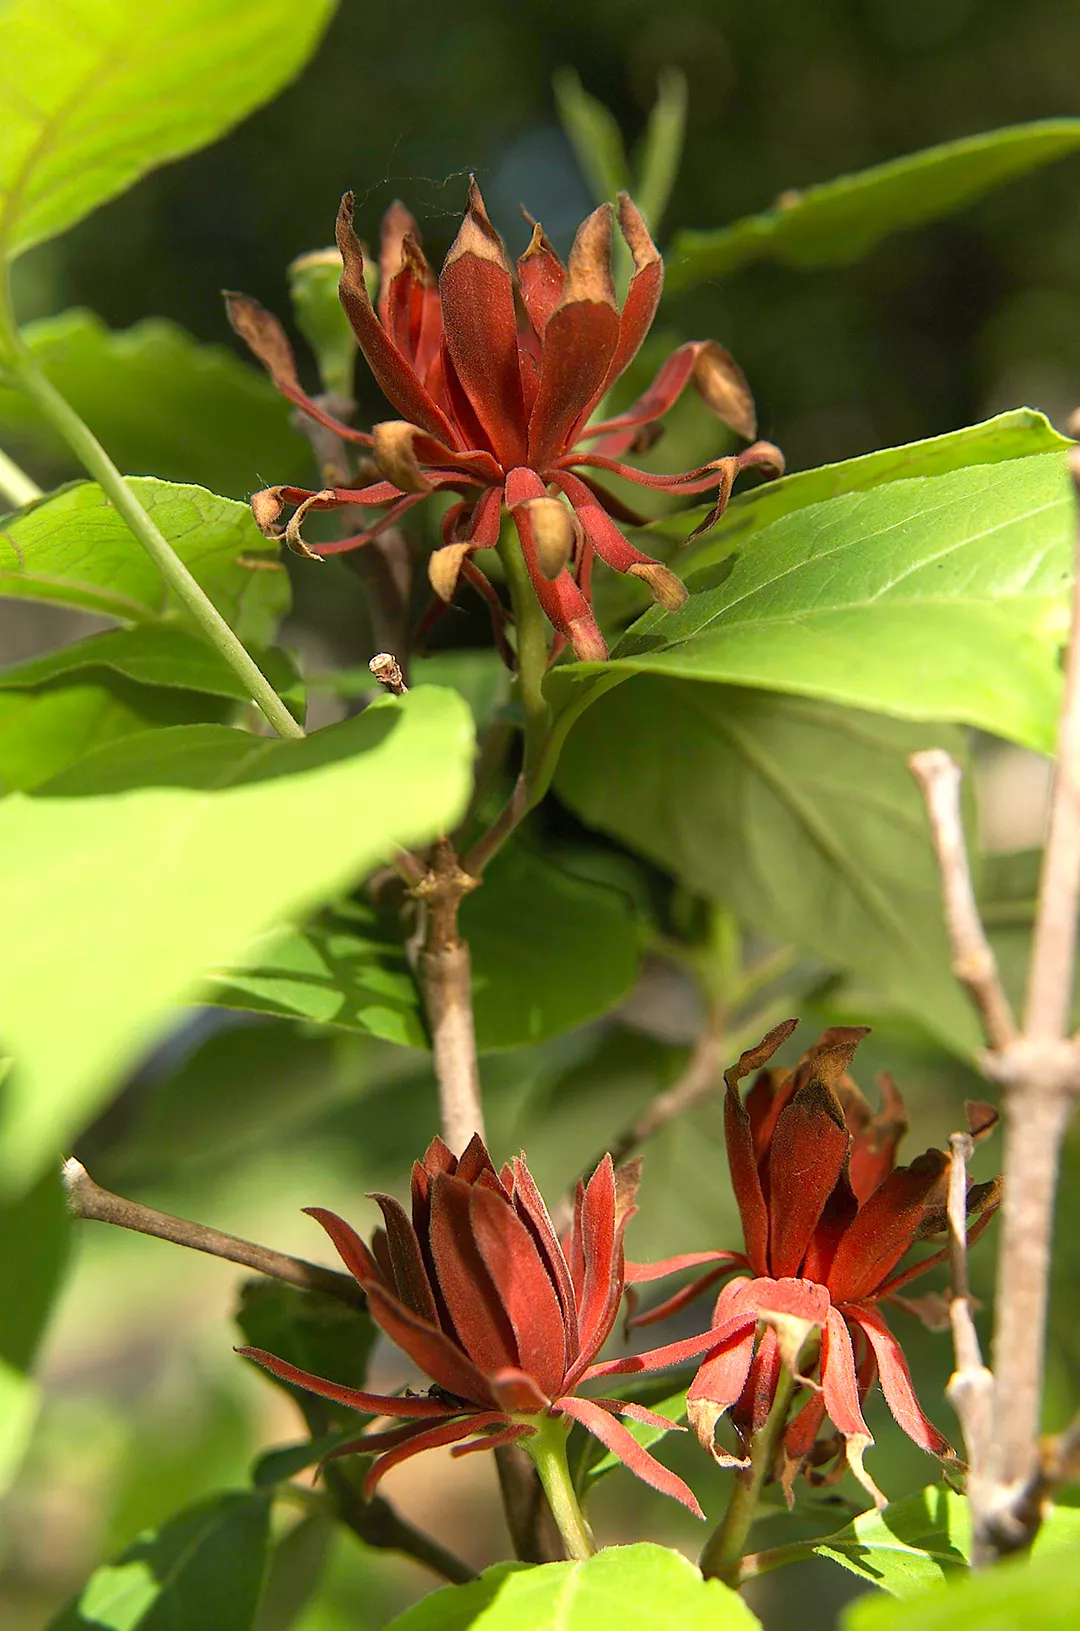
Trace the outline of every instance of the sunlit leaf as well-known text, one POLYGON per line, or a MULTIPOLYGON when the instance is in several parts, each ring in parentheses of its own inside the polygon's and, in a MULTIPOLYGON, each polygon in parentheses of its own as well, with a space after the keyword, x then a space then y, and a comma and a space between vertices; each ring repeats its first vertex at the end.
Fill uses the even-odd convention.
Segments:
POLYGON ((920 1593, 907 1602, 874 1593, 859 1598, 843 1615, 844 1631, 1074 1631, 1079 1600, 1075 1550, 1054 1551, 1029 1561, 1006 1561, 991 1570, 920 1593))
POLYGON ((0 1492, 7 1488, 21 1461, 38 1408, 39 1389, 32 1375, 32 1366, 66 1267, 70 1224, 58 1173, 49 1173, 21 1199, 0 1207, 0 1259, 4 1264, 4 1294, 0 1302, 0 1492))
POLYGON ((333 11, 333 0, 314 0, 299 9, 289 0, 158 0, 151 6, 136 0, 80 0, 77 8, 50 0, 7 0, 0 17, 0 262, 68 228, 151 169, 212 142, 277 93, 299 71, 314 50, 333 11))

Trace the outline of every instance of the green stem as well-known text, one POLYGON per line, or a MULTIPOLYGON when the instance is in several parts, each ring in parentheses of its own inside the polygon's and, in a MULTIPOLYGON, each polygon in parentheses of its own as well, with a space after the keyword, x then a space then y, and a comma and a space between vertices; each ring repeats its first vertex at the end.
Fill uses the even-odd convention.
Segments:
POLYGON ((522 1439, 521 1443, 534 1462, 550 1507, 570 1557, 577 1562, 595 1555, 596 1544, 590 1527, 581 1510, 569 1471, 566 1451, 569 1423, 565 1418, 547 1417, 529 1417, 529 1424, 538 1428, 533 1436, 522 1439))
POLYGON ((85 469, 101 486, 120 515, 211 644, 236 673, 274 730, 282 737, 302 738, 305 734, 231 628, 133 494, 121 474, 97 439, 48 379, 33 354, 22 341, 0 295, 0 342, 7 347, 12 374, 71 448, 85 469))
POLYGON ((15 463, 0 449, 0 494, 17 508, 21 508, 44 496, 43 490, 15 463))
POLYGON ((761 1491, 773 1463, 797 1384, 791 1371, 785 1365, 781 1370, 773 1403, 766 1422, 751 1441, 751 1466, 737 1475, 725 1515, 706 1543, 699 1561, 701 1572, 707 1578, 718 1578, 731 1586, 738 1583, 742 1558, 748 1533, 756 1515, 761 1491))
POLYGON ((498 546, 510 594, 516 634, 517 685, 524 718, 524 751, 522 775, 527 785, 531 784, 544 751, 550 729, 551 712, 543 690, 549 659, 547 623, 531 582, 517 538, 505 530, 498 546))

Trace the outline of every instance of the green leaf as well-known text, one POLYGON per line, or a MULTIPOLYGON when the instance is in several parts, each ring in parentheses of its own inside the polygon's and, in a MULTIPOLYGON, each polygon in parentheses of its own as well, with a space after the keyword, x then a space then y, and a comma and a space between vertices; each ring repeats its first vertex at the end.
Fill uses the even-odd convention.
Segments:
POLYGON ((266 1488, 291 1479, 298 1473, 320 1462, 328 1453, 357 1435, 358 1428, 363 1419, 351 1412, 352 1432, 335 1432, 266 1451, 257 1459, 252 1470, 252 1483, 259 1488, 266 1488))
MULTIPOLYGON (((289 426, 289 408, 264 375, 223 347, 200 344, 176 324, 158 318, 146 319, 125 331, 113 332, 91 311, 76 309, 27 325, 22 336, 54 385, 105 445, 121 470, 204 487, 240 500, 268 482, 304 481, 311 462, 307 444, 289 426)), ((43 464, 54 482, 80 474, 77 460, 24 392, 0 386, 0 442, 40 475, 43 464)))
POLYGON ((943 726, 934 730, 791 697, 648 677, 620 687, 590 708, 571 735, 558 770, 556 788, 585 821, 631 845, 696 891, 718 900, 757 932, 859 976, 862 983, 966 1051, 977 1046, 977 1029, 949 971, 949 953, 941 917, 938 877, 920 798, 906 763, 909 753, 934 743, 962 756, 960 733, 943 726))
POLYGON ((500 1564, 485 1571, 477 1582, 436 1591, 391 1622, 386 1631, 463 1631, 475 1625, 485 1631, 608 1631, 653 1631, 662 1626, 678 1627, 680 1631, 750 1631, 761 1624, 738 1594, 716 1580, 704 1581, 695 1566, 677 1552, 655 1544, 609 1547, 584 1562, 551 1563, 530 1568, 517 1564, 500 1564))
POLYGON ((867 1510, 842 1530, 808 1545, 811 1554, 831 1560, 896 1598, 914 1597, 958 1571, 966 1570, 970 1549, 970 1520, 967 1500, 942 1486, 930 1486, 910 1497, 890 1504, 884 1511, 867 1510))
POLYGON ((260 739, 222 727, 196 726, 152 734, 161 762, 155 785, 112 795, 44 798, 13 794, 0 807, 0 981, 5 991, 4 1036, 16 1065, 0 1099, 0 1178, 10 1186, 31 1183, 57 1146, 77 1132, 166 1025, 174 1006, 199 992, 212 969, 241 962, 259 933, 305 915, 353 883, 398 845, 422 842, 455 824, 468 797, 473 747, 472 721, 458 696, 432 688, 417 688, 401 699, 382 698, 358 717, 299 742, 260 739), (183 786, 178 765, 192 735, 197 776, 183 786), (208 757, 216 779, 207 792, 208 757), (179 756, 166 766, 170 744, 179 756))
POLYGON ((619 191, 630 189, 630 176, 624 144, 618 121, 605 105, 585 91, 576 70, 566 66, 556 72, 553 81, 557 112, 589 188, 598 203, 614 199, 619 191))
POLYGON ((971 724, 1045 752, 1053 749, 1060 684, 1059 649, 1067 628, 1067 599, 1075 532, 1075 503, 1062 457, 1054 452, 884 485, 812 504, 761 527, 745 551, 734 540, 723 557, 689 572, 690 599, 675 613, 652 609, 623 636, 608 664, 572 664, 554 670, 547 687, 557 703, 588 701, 587 686, 602 691, 629 673, 651 673, 792 692, 911 719, 949 719, 971 724))
POLYGON ((856 259, 889 233, 925 224, 960 209, 994 189, 1080 148, 1080 119, 1066 118, 1035 121, 953 141, 820 185, 785 193, 771 209, 717 230, 680 232, 666 255, 668 291, 676 292, 766 257, 800 267, 836 264, 856 259))
MULTIPOLYGON (((722 561, 735 543, 745 544, 763 528, 781 516, 831 498, 912 477, 941 475, 964 467, 992 464, 1045 452, 1067 450, 1073 443, 1056 431, 1042 412, 1024 407, 1002 413, 976 425, 897 447, 883 449, 848 460, 793 473, 736 496, 706 538, 686 555, 683 565, 686 574, 722 561)), ((641 535, 643 541, 658 534, 685 539, 711 508, 704 508, 680 511, 657 522, 641 535)))
POLYGON ((167 728, 208 720, 219 720, 227 710, 218 700, 197 693, 139 685, 116 675, 101 674, 80 684, 77 680, 47 685, 33 691, 0 691, 0 789, 29 791, 60 774, 88 754, 133 734, 145 735, 151 727, 167 728))
POLYGON ((685 136, 688 90, 686 75, 680 68, 670 66, 661 70, 658 79, 658 95, 650 115, 639 153, 635 154, 636 185, 634 198, 654 236, 658 231, 677 177, 685 136))
MULTIPOLYGON (((370 1354, 378 1333, 369 1316, 334 1298, 261 1277, 244 1283, 236 1319, 247 1344, 265 1349, 299 1368, 361 1390, 365 1385, 370 1354)), ((315 1399, 313 1395, 260 1371, 260 1375, 285 1391, 306 1409, 310 1405, 322 1419, 317 1430, 320 1434, 332 1424, 358 1435, 367 1417, 333 1401, 315 1399)))
MULTIPOLYGON (((508 845, 489 866, 484 885, 462 902, 461 929, 470 946, 477 1044, 484 1053, 539 1043, 606 1013, 632 986, 638 971, 639 946, 629 902, 620 891, 579 877, 520 842, 508 845)), ((370 905, 344 903, 309 926, 265 946, 247 970, 225 974, 214 1000, 230 1006, 356 1028, 404 1046, 425 1047, 429 1045, 404 944, 407 925, 382 921, 370 905)))
POLYGON ((315 49, 333 11, 333 0, 312 0, 300 10, 289 0, 163 0, 149 7, 136 0, 80 0, 77 11, 32 0, 7 0, 0 18, 0 260, 11 259, 33 245, 58 235, 156 166, 208 145, 273 96, 298 73, 315 49))
POLYGON ((986 1572, 921 1593, 909 1602, 872 1594, 860 1598, 843 1613, 843 1631, 1030 1631, 1074 1631, 1080 1600, 1075 1549, 1050 1552, 1030 1561, 1007 1561, 986 1572))
POLYGON ((49 1631, 252 1631, 261 1593, 269 1540, 270 1496, 260 1492, 223 1494, 177 1515, 159 1530, 142 1536, 114 1562, 96 1570, 79 1596, 50 1623, 49 1631))
MULTIPOLYGON (((75 483, 0 521, 0 595, 78 607, 128 623, 177 618, 181 612, 152 560, 141 548, 97 483, 75 483)), ((170 483, 151 478, 134 478, 129 483, 135 495, 223 615, 245 640, 268 645, 290 602, 288 579, 277 558, 277 547, 259 533, 248 506, 197 487, 170 483)))
POLYGON ((0 1259, 4 1264, 4 1295, 0 1303, 0 1493, 7 1488, 20 1465, 38 1409, 40 1391, 30 1372, 57 1292, 63 1279, 68 1255, 70 1223, 58 1174, 50 1171, 21 1199, 0 1207, 0 1259))
MULTIPOLYGON (((204 639, 175 624, 143 625, 132 628, 109 630, 0 671, 0 691, 35 689, 65 675, 105 671, 125 677, 141 685, 194 691, 247 703, 251 696, 230 665, 204 639)), ((282 696, 291 703, 298 718, 303 718, 303 688, 294 663, 283 650, 253 652, 270 681, 282 696)))
POLYGON ((302 1519, 277 1542, 272 1551, 263 1594, 253 1631, 288 1631, 319 1584, 336 1531, 334 1521, 323 1513, 315 1513, 302 1519))

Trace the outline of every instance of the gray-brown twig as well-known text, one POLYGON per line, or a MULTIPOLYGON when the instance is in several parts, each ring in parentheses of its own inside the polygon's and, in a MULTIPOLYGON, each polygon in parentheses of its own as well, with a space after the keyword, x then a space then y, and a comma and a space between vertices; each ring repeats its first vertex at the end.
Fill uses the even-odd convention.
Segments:
POLYGON ((231 1261, 302 1288, 325 1293, 360 1309, 366 1306, 363 1292, 350 1275, 315 1265, 203 1225, 168 1214, 122 1197, 99 1186, 76 1158, 70 1158, 63 1164, 62 1173, 69 1210, 74 1216, 107 1223, 158 1238, 231 1261))
POLYGON ((417 972, 432 1042, 434 1068, 438 1086, 443 1140, 459 1155, 475 1132, 484 1137, 484 1129, 471 992, 470 950, 457 929, 460 901, 481 881, 462 869, 452 844, 444 838, 435 845, 428 869, 411 891, 424 910, 423 942, 417 956, 417 972))
MULTIPOLYGON (((1040 880, 1023 1023, 1017 1028, 973 897, 959 804, 959 769, 940 751, 915 755, 910 765, 924 792, 939 866, 954 968, 979 1011, 988 1047, 982 1058, 984 1072, 1002 1088, 1005 1126, 1004 1185, 996 1293, 990 1398, 984 1403, 969 1386, 961 1418, 974 1475, 969 1486, 974 1534, 973 1559, 978 1565, 1029 1546, 1039 1526, 1047 1472, 1038 1445, 1054 1205, 1061 1146, 1075 1099, 1080 1095, 1080 1040, 1069 1035, 1080 889, 1080 531, 1079 527, 1072 618, 1048 837, 1040 880)), ((976 1374, 974 1336, 964 1297, 953 1280, 958 1378, 976 1374)), ((1070 471, 1080 499, 1080 448, 1070 452, 1070 471)), ((954 1273, 960 1270, 958 1248, 953 1247, 954 1273)))

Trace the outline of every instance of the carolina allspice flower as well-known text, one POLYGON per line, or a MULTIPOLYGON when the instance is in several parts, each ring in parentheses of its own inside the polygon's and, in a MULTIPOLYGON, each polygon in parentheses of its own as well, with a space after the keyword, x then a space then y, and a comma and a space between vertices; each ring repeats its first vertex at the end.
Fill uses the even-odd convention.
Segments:
MULTIPOLYGON (((726 1137, 729 1165, 746 1241, 744 1253, 716 1252, 709 1272, 634 1322, 641 1325, 665 1318, 734 1270, 745 1271, 721 1289, 712 1316, 717 1349, 707 1354, 688 1392, 688 1414, 700 1441, 723 1466, 746 1467, 749 1460, 728 1454, 714 1443, 716 1425, 728 1413, 745 1450, 768 1417, 784 1365, 793 1371, 800 1355, 817 1380, 806 1379, 814 1392, 784 1430, 781 1476, 788 1500, 798 1471, 828 1481, 815 1469, 839 1454, 833 1477, 849 1466, 880 1507, 886 1502, 862 1464, 872 1440, 861 1409, 876 1374, 893 1417, 916 1445, 948 1462, 954 1454, 917 1402, 906 1358, 878 1305, 899 1298, 902 1288, 947 1257, 947 1247, 901 1269, 901 1260, 916 1241, 945 1232, 950 1155, 932 1148, 903 1168, 895 1165, 896 1147, 907 1126, 902 1100, 890 1078, 882 1077, 884 1107, 876 1117, 847 1071, 865 1028, 829 1028, 793 1071, 761 1071, 743 1104, 738 1083, 770 1058, 795 1027, 794 1019, 779 1026, 726 1073, 726 1137), (827 1416, 841 1438, 817 1441, 827 1416)), ((1000 1200, 998 1180, 968 1189, 969 1242, 982 1233, 1000 1200)), ((973 1134, 989 1133, 997 1117, 991 1106, 968 1106, 973 1134)), ((672 1272, 681 1263, 677 1260, 627 1270, 635 1282, 672 1272)))
MULTIPOLYGON (((376 1453, 364 1485, 367 1496, 391 1467, 429 1448, 452 1445, 454 1456, 489 1449, 534 1435, 547 1417, 579 1422, 645 1482, 703 1515, 690 1488, 637 1443, 618 1415, 671 1430, 671 1423, 636 1403, 581 1395, 580 1385, 621 1365, 592 1363, 613 1329, 624 1288, 623 1232, 634 1211, 637 1165, 615 1170, 608 1155, 586 1185, 577 1185, 573 1224, 561 1245, 523 1156, 496 1172, 483 1142, 476 1136, 459 1160, 436 1138, 412 1172, 412 1217, 389 1195, 375 1195, 385 1223, 368 1248, 344 1220, 320 1208, 308 1209, 330 1236, 347 1267, 365 1291, 372 1318, 435 1384, 425 1395, 380 1396, 337 1385, 253 1347, 237 1350, 286 1381, 363 1412, 409 1419, 400 1427, 368 1433, 332 1454, 376 1453)), ((620 1362, 627 1370, 652 1370, 699 1355, 716 1341, 712 1332, 620 1362)))
POLYGON ((470 557, 498 543, 503 507, 511 512, 535 593, 559 638, 584 660, 608 655, 590 605, 594 556, 616 570, 644 580, 660 605, 674 610, 687 596, 674 572, 629 544, 616 522, 644 522, 590 473, 597 470, 676 494, 716 493, 714 508, 693 537, 720 516, 738 472, 753 465, 774 476, 784 470, 781 452, 756 437, 754 401, 742 372, 726 350, 712 340, 689 342, 675 349, 644 394, 624 413, 590 424, 590 417, 636 355, 655 317, 663 280, 663 262, 640 213, 627 195, 619 195, 618 222, 633 257, 634 273, 620 311, 611 272, 612 208, 604 204, 580 225, 565 268, 538 224, 517 267, 517 282, 474 180, 464 220, 437 281, 421 250, 418 225, 400 202, 391 206, 383 225, 378 306, 373 306, 365 284, 363 252, 353 229, 354 196, 344 197, 336 226, 343 265, 339 294, 372 375, 401 418, 376 425, 371 435, 344 425, 303 393, 285 331, 258 303, 242 295, 227 295, 230 319, 288 399, 348 440, 370 448, 382 480, 315 491, 289 486, 269 487, 251 500, 262 531, 315 558, 362 546, 437 489, 459 495, 442 520, 444 544, 429 560, 429 578, 438 599, 449 604, 462 576, 490 599, 490 587, 470 557), (657 475, 625 463, 622 456, 655 441, 657 425, 691 381, 714 414, 753 445, 681 474, 657 475), (330 544, 306 544, 299 528, 308 511, 348 506, 386 507, 386 514, 368 529, 330 544), (283 531, 279 520, 286 506, 297 507, 283 531))

